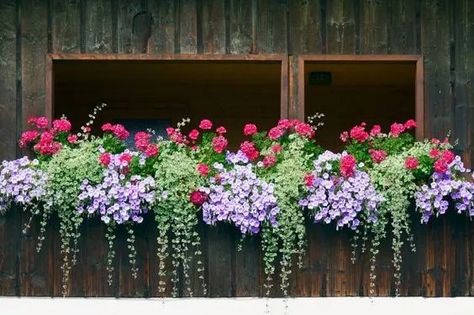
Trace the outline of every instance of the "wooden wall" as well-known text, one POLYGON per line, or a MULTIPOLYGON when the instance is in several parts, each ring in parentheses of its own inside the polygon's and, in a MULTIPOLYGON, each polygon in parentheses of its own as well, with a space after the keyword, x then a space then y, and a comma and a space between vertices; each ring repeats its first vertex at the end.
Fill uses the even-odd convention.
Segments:
MULTIPOLYGON (((290 55, 290 75, 296 79, 298 69, 293 57, 299 54, 423 54, 425 70, 425 103, 428 136, 442 136, 449 130, 453 130, 453 138, 459 139, 458 152, 472 163, 474 156, 474 2, 469 0, 178 0, 1 0, 0 5, 0 159, 13 158, 19 154, 15 142, 28 116, 45 113, 45 54, 50 53, 133 53, 243 54, 281 53, 290 55)), ((427 226, 416 228, 418 252, 406 260, 403 294, 437 296, 474 295, 474 226, 462 217, 452 216, 427 226)), ((54 227, 48 231, 48 245, 42 253, 34 254, 36 229, 25 235, 21 234, 21 225, 25 218, 21 213, 12 211, 5 217, 0 217, 0 295, 56 295, 60 293, 59 244, 54 227)), ((305 296, 363 295, 367 293, 367 263, 364 259, 358 265, 350 266, 348 235, 325 227, 312 227, 310 231, 309 254, 302 269, 293 276, 291 294, 305 296)), ((92 223, 85 227, 81 256, 81 264, 74 273, 71 295, 84 296, 151 296, 156 294, 156 266, 152 223, 139 238, 141 272, 138 281, 131 281, 122 241, 115 286, 108 288, 105 279, 104 255, 105 249, 101 225, 92 223)), ((249 242, 242 253, 235 253, 235 236, 224 228, 203 229, 210 296, 261 295, 262 269, 255 262, 259 257, 256 241, 249 242)), ((384 250, 378 280, 379 295, 394 293, 389 281, 391 272, 389 250, 384 250)), ((297 91, 290 91, 290 95, 297 95, 297 91)))

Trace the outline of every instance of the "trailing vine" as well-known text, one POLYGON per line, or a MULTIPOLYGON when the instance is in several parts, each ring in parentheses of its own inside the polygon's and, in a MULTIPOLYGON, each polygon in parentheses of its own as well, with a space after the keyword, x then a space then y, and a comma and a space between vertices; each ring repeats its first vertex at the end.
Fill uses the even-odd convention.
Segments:
POLYGON ((171 256, 172 272, 171 281, 173 285, 172 296, 178 296, 179 268, 182 270, 186 295, 191 296, 195 293, 191 289, 189 271, 191 259, 195 256, 198 271, 204 293, 206 295, 206 288, 204 280, 204 272, 202 260, 202 253, 200 247, 200 236, 196 229, 198 222, 198 214, 196 208, 189 199, 189 192, 195 190, 200 184, 202 179, 196 168, 197 163, 184 147, 171 142, 162 144, 159 158, 154 166, 157 184, 166 191, 163 201, 157 204, 153 209, 159 233, 157 239, 158 248, 157 255, 159 259, 159 292, 163 293, 165 289, 165 275, 166 258, 171 256), (168 239, 171 234, 172 239, 168 239))
MULTIPOLYGON (((57 214, 59 221, 59 231, 61 240, 60 251, 63 259, 62 268, 62 294, 66 296, 68 289, 68 284, 71 267, 76 263, 78 248, 78 241, 80 237, 79 227, 83 221, 83 216, 76 210, 81 184, 85 179, 92 183, 99 183, 102 177, 102 170, 100 166, 97 162, 99 153, 98 148, 98 142, 93 141, 89 142, 80 142, 76 148, 64 147, 60 152, 53 156, 49 162, 45 166, 44 170, 48 177, 47 191, 48 193, 45 199, 44 210, 47 215, 57 214)), ((41 226, 44 230, 44 219, 41 226)))
POLYGON ((266 275, 265 294, 269 296, 272 285, 272 280, 275 273, 275 260, 280 256, 280 288, 284 296, 288 296, 289 277, 291 273, 292 262, 295 254, 298 258, 298 265, 301 266, 301 258, 305 251, 305 236, 306 234, 304 214, 298 203, 302 188, 304 175, 308 171, 307 160, 311 158, 304 151, 306 140, 295 134, 289 136, 291 139, 286 148, 282 150, 280 158, 281 162, 277 164, 272 172, 267 174, 268 178, 275 186, 275 194, 277 198, 280 211, 277 218, 278 224, 276 227, 266 225, 262 232, 262 245, 264 265, 264 271, 266 275))

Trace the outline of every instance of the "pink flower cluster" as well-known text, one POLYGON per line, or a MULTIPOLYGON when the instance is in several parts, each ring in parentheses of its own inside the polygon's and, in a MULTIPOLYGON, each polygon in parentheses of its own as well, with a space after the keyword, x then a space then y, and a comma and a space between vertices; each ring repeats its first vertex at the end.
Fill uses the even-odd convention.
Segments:
POLYGON ((246 141, 240 145, 240 149, 250 161, 254 161, 255 160, 259 157, 260 153, 255 146, 254 142, 246 141))
MULTIPOLYGON (((357 142, 364 142, 368 140, 372 137, 376 137, 382 134, 380 125, 374 125, 370 131, 371 132, 366 132, 366 123, 362 122, 361 124, 353 127, 349 132, 345 131, 340 134, 340 138, 342 142, 346 142, 351 139, 357 142)), ((404 124, 398 123, 393 123, 390 128, 390 136, 395 137, 399 137, 400 134, 408 130, 416 127, 416 122, 412 119, 408 119, 404 124)))
POLYGON ((355 157, 349 154, 348 154, 341 156, 340 163, 340 173, 345 177, 349 177, 353 176, 355 169, 356 165, 356 161, 355 157))
POLYGON ((66 119, 62 118, 60 119, 54 120, 52 124, 53 126, 53 130, 57 132, 66 132, 66 133, 70 132, 72 127, 70 122, 66 119))
POLYGON ((390 135, 393 137, 397 137, 402 133, 410 129, 415 128, 416 128, 416 122, 412 119, 410 119, 406 121, 405 124, 397 123, 393 123, 390 128, 390 135))
POLYGON ((373 162, 379 164, 377 163, 381 163, 387 157, 387 153, 383 150, 379 150, 369 149, 369 153, 373 162))
POLYGON ((210 169, 208 165, 204 163, 199 163, 197 166, 197 170, 200 174, 201 175, 205 177, 206 176, 209 174, 210 169))
POLYGON ((129 137, 129 133, 122 124, 115 124, 115 125, 108 123, 107 123, 102 126, 102 131, 107 132, 109 132, 116 136, 117 138, 121 140, 125 140, 129 137))
POLYGON ((454 161, 455 157, 455 155, 452 151, 448 150, 446 150, 441 153, 436 149, 432 149, 430 153, 430 156, 436 160, 433 166, 435 171, 438 173, 445 173, 448 169, 450 164, 454 161))
POLYGON ((48 119, 46 117, 42 116, 38 117, 32 117, 28 119, 27 123, 39 129, 45 129, 48 127, 49 123, 48 119))
POLYGON ((408 156, 405 160, 405 168, 409 170, 414 170, 418 168, 419 164, 419 162, 417 158, 413 156, 408 156))
POLYGON ((212 146, 215 152, 218 153, 222 153, 226 148, 228 144, 228 140, 223 136, 222 135, 218 135, 212 139, 212 146))
POLYGON ((292 128, 293 128, 296 133, 303 137, 309 138, 313 138, 315 136, 315 132, 314 128, 310 125, 306 123, 296 120, 281 119, 278 123, 276 127, 271 128, 268 133, 268 137, 272 140, 277 140, 292 128))
POLYGON ((152 157, 157 155, 159 151, 159 149, 157 145, 150 142, 152 135, 146 132, 137 132, 134 137, 135 143, 135 147, 140 151, 144 153, 146 157, 152 157))
POLYGON ((38 152, 43 155, 53 155, 60 151, 62 147, 61 143, 54 141, 54 136, 51 132, 47 131, 46 131, 41 134, 39 142, 32 147, 38 152))
MULTIPOLYGON (((56 137, 59 133, 64 133, 68 134, 71 130, 72 127, 70 122, 64 118, 53 120, 51 129, 48 129, 49 123, 48 119, 43 116, 39 117, 32 117, 28 119, 27 123, 40 130, 28 130, 22 133, 19 142, 19 147, 24 148, 33 142, 33 149, 41 155, 53 155, 60 151, 62 147, 62 143, 60 143, 56 137)), ((66 139, 70 143, 72 144, 77 142, 77 135, 68 135, 66 139)))
POLYGON ((254 124, 249 124, 251 123, 244 125, 244 129, 243 132, 245 136, 251 136, 257 133, 258 131, 257 126, 254 124))
POLYGON ((184 137, 179 130, 176 129, 171 127, 167 127, 169 128, 166 128, 167 135, 169 136, 170 140, 176 143, 185 143, 185 139, 184 137))

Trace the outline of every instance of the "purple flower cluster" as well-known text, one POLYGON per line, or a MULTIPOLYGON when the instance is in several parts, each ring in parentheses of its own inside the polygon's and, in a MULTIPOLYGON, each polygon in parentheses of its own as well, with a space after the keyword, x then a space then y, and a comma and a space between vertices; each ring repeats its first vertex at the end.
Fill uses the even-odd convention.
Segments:
POLYGON ((314 161, 314 170, 311 174, 311 180, 306 182, 307 186, 308 195, 299 201, 300 206, 305 207, 314 211, 314 221, 328 223, 335 221, 337 222, 337 228, 346 226, 356 230, 360 223, 360 216, 361 212, 365 212, 367 216, 367 220, 373 222, 377 220, 376 213, 378 207, 383 200, 382 196, 378 194, 373 186, 367 173, 356 169, 351 177, 345 177, 340 175, 334 167, 338 164, 342 155, 333 153, 329 151, 326 151, 314 161))
POLYGON ((153 177, 149 176, 145 178, 135 175, 129 177, 125 174, 128 172, 128 164, 120 159, 120 154, 115 155, 111 155, 111 160, 104 174, 102 182, 96 185, 92 185, 88 180, 84 180, 81 186, 81 191, 78 197, 79 201, 76 210, 81 213, 86 212, 90 214, 100 214, 101 220, 107 224, 112 220, 119 224, 127 223, 130 220, 140 224, 143 220, 143 215, 148 211, 148 207, 154 204, 155 200, 155 182, 153 177))
POLYGON ((208 195, 208 200, 202 205, 204 221, 208 224, 214 224, 218 221, 227 221, 232 223, 239 228, 242 234, 255 234, 259 232, 264 221, 268 221, 273 226, 277 226, 277 215, 279 211, 273 185, 266 182, 258 178, 247 158, 241 150, 236 153, 228 153, 226 159, 232 166, 231 170, 226 170, 222 164, 216 163, 213 165, 219 174, 217 178, 212 178, 210 187, 203 187, 199 189, 208 195))
POLYGON ((460 157, 457 155, 453 162, 449 165, 448 170, 444 173, 439 173, 435 172, 431 177, 431 183, 423 185, 415 194, 415 201, 417 209, 422 213, 421 223, 427 223, 432 215, 444 214, 447 210, 451 200, 458 213, 465 213, 471 217, 474 217, 474 184, 462 178, 455 177, 461 173, 467 173, 471 171, 466 169, 463 164, 460 157))
POLYGON ((3 161, 0 170, 0 212, 5 210, 11 203, 15 203, 26 206, 30 206, 35 204, 43 198, 46 194, 47 175, 42 171, 36 167, 39 163, 38 160, 30 161, 27 156, 19 159, 11 161, 3 161))

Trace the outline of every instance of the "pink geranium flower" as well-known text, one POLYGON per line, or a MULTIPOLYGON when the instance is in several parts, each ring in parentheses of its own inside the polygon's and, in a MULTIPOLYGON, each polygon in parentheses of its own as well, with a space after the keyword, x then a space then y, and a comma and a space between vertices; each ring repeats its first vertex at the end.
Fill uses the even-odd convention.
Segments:
POLYGON ((216 131, 217 133, 222 135, 223 134, 227 133, 227 131, 225 127, 221 126, 217 128, 216 131))
POLYGON ((227 147, 228 143, 227 139, 224 136, 220 135, 218 136, 213 138, 212 141, 212 146, 215 152, 218 153, 222 153, 225 149, 227 147))
POLYGON ((199 128, 203 130, 208 130, 212 129, 213 124, 212 123, 211 121, 207 119, 203 119, 203 121, 202 119, 199 125, 199 128))
POLYGON ((410 156, 405 159, 405 167, 410 170, 414 170, 414 169, 418 168, 419 162, 417 158, 412 156, 410 156))
POLYGON ((157 145, 155 144, 149 144, 144 151, 146 157, 153 157, 157 155, 159 151, 159 149, 157 145))
POLYGON ((256 148, 254 143, 249 141, 246 141, 242 143, 240 147, 241 150, 246 156, 250 161, 257 159, 260 153, 259 152, 256 148))
POLYGON ((58 120, 54 120, 52 124, 53 124, 53 129, 59 132, 69 132, 71 129, 71 123, 66 119, 56 119, 58 120))
POLYGON ((379 125, 374 125, 371 130, 370 132, 370 136, 374 137, 380 134, 381 132, 381 126, 379 125))
POLYGON ((280 138, 284 133, 284 130, 279 127, 272 127, 268 133, 268 137, 272 140, 276 140, 280 138))
POLYGON ((263 164, 265 168, 271 167, 272 166, 276 164, 277 160, 275 156, 273 155, 267 155, 263 160, 263 164))
POLYGON ((106 153, 102 153, 99 158, 99 161, 102 165, 107 166, 110 164, 111 160, 111 158, 110 153, 104 152, 106 153))
POLYGON ((193 131, 192 129, 188 135, 188 137, 192 140, 197 140, 197 137, 198 139, 200 133, 199 132, 197 129, 193 129, 193 131))
POLYGON ((78 136, 76 135, 70 135, 67 137, 67 141, 71 144, 75 144, 77 142, 78 138, 78 136))
POLYGON ((405 131, 405 126, 403 124, 397 123, 393 123, 390 128, 390 135, 393 137, 398 137, 401 133, 405 131))
POLYGON ((404 125, 405 128, 407 129, 416 128, 416 124, 415 120, 411 119, 410 119, 406 121, 404 125))
POLYGON ((245 136, 251 136, 257 133, 257 126, 254 124, 246 124, 243 131, 245 136))
POLYGON ((353 155, 348 154, 343 156, 342 155, 340 162, 340 171, 343 176, 348 177, 352 176, 353 175, 355 170, 356 160, 353 155))
POLYGON ((207 176, 208 175, 210 170, 208 165, 204 163, 199 163, 197 167, 198 172, 203 176, 207 176))
POLYGON ((387 157, 387 153, 383 150, 378 150, 370 149, 369 152, 374 163, 381 163, 387 157))
POLYGON ((350 137, 355 140, 359 142, 363 142, 367 140, 369 138, 369 134, 365 131, 365 123, 363 123, 359 126, 354 126, 350 131, 350 137))

